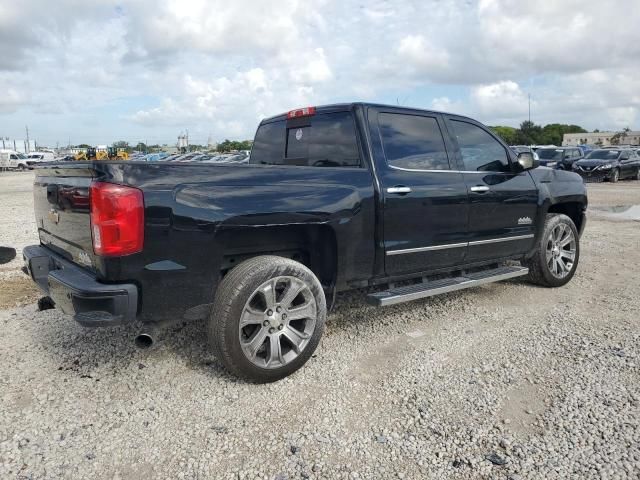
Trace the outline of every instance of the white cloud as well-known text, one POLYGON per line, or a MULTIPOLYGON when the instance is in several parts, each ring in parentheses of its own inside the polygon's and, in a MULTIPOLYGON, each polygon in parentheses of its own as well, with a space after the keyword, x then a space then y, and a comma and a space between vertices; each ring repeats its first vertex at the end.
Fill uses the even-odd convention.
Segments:
POLYGON ((401 39, 398 49, 398 53, 401 59, 408 62, 413 66, 421 70, 428 69, 444 69, 449 67, 449 55, 447 51, 437 47, 429 40, 422 35, 408 35, 401 39))
POLYGON ((484 121, 517 124, 526 116, 527 94, 532 94, 532 118, 538 122, 564 121, 601 129, 632 125, 640 119, 640 9, 631 7, 628 0, 611 0, 605 5, 595 0, 539 0, 531 3, 518 0, 434 0, 389 2, 380 0, 366 2, 328 0, 267 2, 247 0, 95 0, 26 0, 18 1, 0 0, 0 113, 0 129, 7 135, 34 123, 34 131, 47 131, 53 139, 73 133, 99 137, 107 124, 111 135, 156 135, 170 141, 179 127, 202 132, 206 136, 251 135, 259 119, 297 106, 363 99, 423 106, 468 114, 484 121))
POLYGON ((290 71, 292 80, 295 82, 305 84, 311 84, 325 82, 331 79, 333 75, 328 63, 323 48, 317 48, 312 52, 301 55, 293 55, 296 61, 292 63, 290 71))
POLYGON ((28 100, 24 94, 13 88, 9 88, 4 90, 4 94, 0 94, 0 113, 12 113, 17 111, 20 106, 24 104, 28 100))
POLYGON ((459 101, 452 101, 449 97, 438 97, 433 99, 430 106, 434 110, 444 112, 461 114, 465 114, 467 109, 463 102, 459 101))
POLYGON ((524 93, 518 84, 512 81, 501 81, 496 83, 474 87, 471 92, 471 99, 480 114, 485 117, 498 118, 522 118, 528 112, 528 95, 524 93))

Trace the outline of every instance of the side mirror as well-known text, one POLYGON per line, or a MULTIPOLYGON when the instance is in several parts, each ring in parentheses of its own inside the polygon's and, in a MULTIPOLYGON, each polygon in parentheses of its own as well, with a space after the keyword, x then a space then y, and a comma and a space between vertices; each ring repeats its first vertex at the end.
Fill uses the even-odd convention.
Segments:
POLYGON ((524 171, 536 168, 539 166, 539 161, 535 160, 533 154, 529 152, 523 152, 518 155, 518 163, 522 169, 524 171))

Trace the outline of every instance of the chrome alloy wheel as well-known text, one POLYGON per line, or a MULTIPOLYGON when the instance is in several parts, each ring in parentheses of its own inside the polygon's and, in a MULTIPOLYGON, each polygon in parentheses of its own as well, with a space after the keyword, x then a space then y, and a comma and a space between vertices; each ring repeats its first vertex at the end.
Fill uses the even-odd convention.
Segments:
POLYGON ((567 276, 572 270, 576 254, 577 245, 575 236, 572 229, 564 223, 558 223, 552 230, 547 240, 546 251, 546 259, 549 270, 555 277, 561 279, 567 276))
POLYGON ((294 276, 281 276, 269 280, 258 287, 251 295, 245 305, 239 322, 239 339, 242 350, 247 359, 258 367, 270 369, 282 367, 297 358, 309 343, 315 328, 317 316, 316 300, 307 284, 294 276))

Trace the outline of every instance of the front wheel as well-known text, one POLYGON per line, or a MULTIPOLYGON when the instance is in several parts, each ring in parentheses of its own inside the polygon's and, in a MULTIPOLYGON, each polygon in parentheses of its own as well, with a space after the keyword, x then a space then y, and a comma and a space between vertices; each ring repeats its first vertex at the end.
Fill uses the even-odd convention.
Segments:
POLYGON ((563 286, 571 280, 575 273, 579 261, 580 249, 578 232, 573 221, 567 216, 563 214, 547 214, 543 232, 539 240, 536 252, 533 256, 523 264, 529 268, 529 277, 532 282, 547 287, 556 287, 563 286))
POLYGON ((614 170, 610 179, 611 182, 613 183, 617 183, 619 179, 620 175, 619 169, 614 169, 614 170))
POLYGON ((322 287, 316 276, 304 265, 286 258, 274 256, 260 256, 245 261, 236 267, 224 277, 218 288, 209 321, 209 338, 217 357, 229 371, 248 380, 262 383, 276 381, 289 375, 302 367, 311 356, 318 345, 323 332, 326 316, 326 301, 322 287))

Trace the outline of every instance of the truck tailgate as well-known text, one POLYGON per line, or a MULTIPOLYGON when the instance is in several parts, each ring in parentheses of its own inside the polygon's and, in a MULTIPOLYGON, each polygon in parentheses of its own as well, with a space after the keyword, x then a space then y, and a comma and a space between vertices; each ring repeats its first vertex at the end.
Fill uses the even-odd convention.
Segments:
POLYGON ((93 177, 95 173, 90 164, 81 164, 49 166, 37 170, 34 185, 34 206, 36 221, 41 244, 50 248, 77 264, 93 269, 94 261, 90 221, 90 209, 89 188, 93 177))

